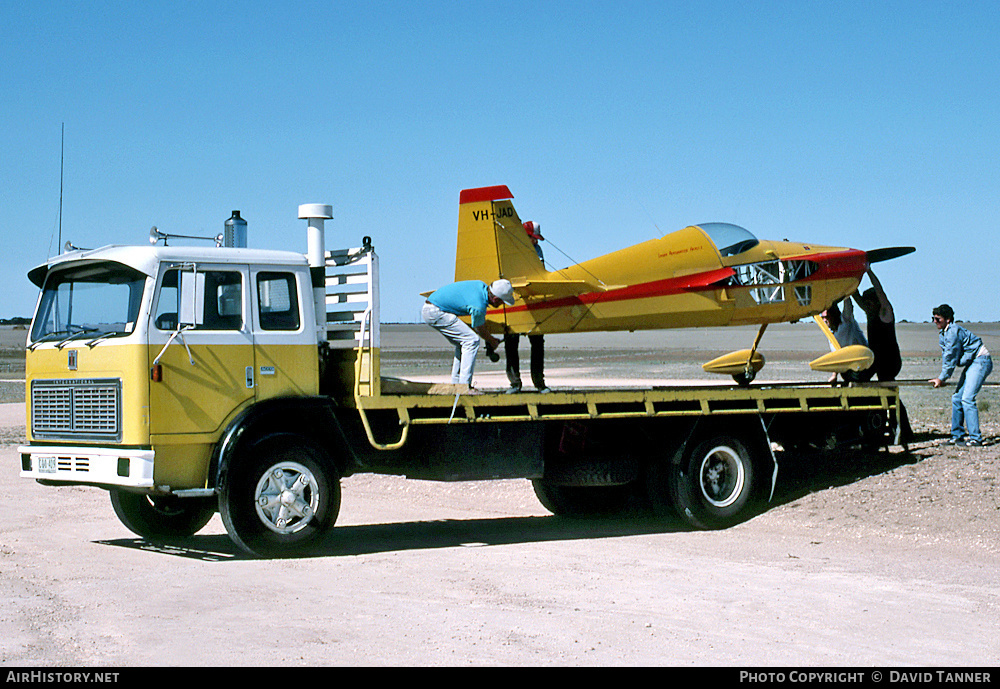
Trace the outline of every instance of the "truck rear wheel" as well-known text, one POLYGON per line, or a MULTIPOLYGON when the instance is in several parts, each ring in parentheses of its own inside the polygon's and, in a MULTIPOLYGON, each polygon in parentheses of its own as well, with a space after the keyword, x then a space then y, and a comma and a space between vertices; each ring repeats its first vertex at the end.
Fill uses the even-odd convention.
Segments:
POLYGON ((712 437, 696 445, 674 473, 674 491, 675 507, 685 521, 700 528, 724 528, 739 522, 749 501, 753 484, 753 462, 750 453, 744 444, 737 439, 726 436, 712 437))
POLYGON ((113 508, 122 523, 132 532, 144 538, 152 539, 171 538, 181 538, 193 535, 207 524, 215 513, 217 504, 214 498, 180 498, 168 495, 157 496, 112 489, 110 495, 113 508))
POLYGON ((229 535, 240 548, 252 554, 268 557, 297 554, 310 547, 332 527, 339 513, 341 497, 338 473, 322 448, 297 438, 272 438, 252 446, 239 463, 231 469, 220 499, 220 513, 229 535))
POLYGON ((559 516, 582 518, 596 518, 618 515, 628 507, 633 491, 631 485, 589 486, 576 486, 560 485, 536 478, 532 483, 536 495, 543 506, 552 513, 559 516))
POLYGON ((754 486, 754 458, 746 444, 731 436, 719 435, 696 443, 690 451, 686 451, 679 464, 672 464, 666 461, 657 463, 651 470, 647 485, 654 511, 661 516, 666 516, 672 510, 690 525, 700 529, 719 529, 734 525, 745 518, 754 486))

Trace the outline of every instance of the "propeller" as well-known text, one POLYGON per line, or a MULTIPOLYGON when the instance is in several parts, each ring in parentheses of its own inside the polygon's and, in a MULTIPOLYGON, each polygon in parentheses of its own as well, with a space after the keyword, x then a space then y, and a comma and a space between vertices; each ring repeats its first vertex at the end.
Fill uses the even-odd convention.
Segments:
POLYGON ((866 253, 869 264, 891 260, 915 252, 915 247, 888 247, 884 248, 880 248, 867 251, 866 253))

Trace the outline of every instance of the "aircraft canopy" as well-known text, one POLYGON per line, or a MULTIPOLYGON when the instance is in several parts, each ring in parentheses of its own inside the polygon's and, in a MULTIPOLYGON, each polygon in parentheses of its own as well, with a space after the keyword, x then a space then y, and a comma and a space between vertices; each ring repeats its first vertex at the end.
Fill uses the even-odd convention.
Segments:
POLYGON ((722 257, 737 255, 751 249, 760 242, 751 232, 739 226, 727 223, 705 223, 705 224, 696 225, 706 233, 716 246, 722 257))

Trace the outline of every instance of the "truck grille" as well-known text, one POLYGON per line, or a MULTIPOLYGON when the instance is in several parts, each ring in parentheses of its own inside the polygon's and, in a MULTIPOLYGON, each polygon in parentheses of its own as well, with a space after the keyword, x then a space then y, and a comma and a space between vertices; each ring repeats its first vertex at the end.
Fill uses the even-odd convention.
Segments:
POLYGON ((92 379, 72 380, 36 380, 31 383, 32 433, 35 438, 60 438, 121 440, 121 379, 92 379))

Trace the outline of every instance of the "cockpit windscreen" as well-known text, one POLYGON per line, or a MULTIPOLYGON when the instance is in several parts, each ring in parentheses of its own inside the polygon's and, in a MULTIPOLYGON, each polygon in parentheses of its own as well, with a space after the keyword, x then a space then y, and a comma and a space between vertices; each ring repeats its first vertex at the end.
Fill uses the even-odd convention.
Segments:
POLYGON ((739 226, 727 223, 706 223, 698 225, 710 238, 716 246, 723 257, 733 256, 749 250, 758 244, 759 240, 747 230, 739 226))

